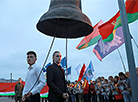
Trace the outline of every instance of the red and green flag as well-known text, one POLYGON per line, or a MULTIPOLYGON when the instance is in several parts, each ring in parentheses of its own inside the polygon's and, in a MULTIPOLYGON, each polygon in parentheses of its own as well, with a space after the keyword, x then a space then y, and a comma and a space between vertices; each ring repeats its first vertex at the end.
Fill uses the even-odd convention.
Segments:
MULTIPOLYGON (((0 83, 0 97, 3 96, 14 96, 15 94, 15 85, 19 82, 16 82, 12 83, 0 83)), ((44 98, 48 97, 48 92, 49 88, 47 84, 45 87, 44 86, 40 93, 40 96, 44 98)), ((22 84, 25 85, 25 83, 23 80, 22 84)))
MULTIPOLYGON (((116 30, 118 27, 122 26, 121 21, 120 12, 118 11, 116 15, 111 18, 110 20, 98 27, 100 34, 102 37, 103 42, 108 42, 113 40, 116 30)), ((126 6, 126 10, 128 22, 129 23, 133 22, 138 19, 138 0, 127 0, 125 4, 126 6)))
POLYGON ((90 34, 84 37, 81 41, 77 46, 76 49, 80 50, 90 46, 97 43, 98 41, 101 37, 101 35, 100 35, 98 27, 102 24, 103 24, 103 22, 101 19, 94 27, 94 31, 90 34))

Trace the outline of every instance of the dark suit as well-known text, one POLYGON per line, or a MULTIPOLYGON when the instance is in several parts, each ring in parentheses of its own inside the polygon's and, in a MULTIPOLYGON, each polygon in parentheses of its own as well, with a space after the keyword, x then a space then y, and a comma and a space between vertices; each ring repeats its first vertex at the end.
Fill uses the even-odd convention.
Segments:
POLYGON ((48 100, 51 102, 56 102, 54 101, 59 102, 64 102, 64 100, 62 96, 63 93, 65 93, 67 88, 65 78, 64 70, 60 68, 62 67, 57 65, 57 64, 54 63, 48 67, 47 70, 47 84, 49 88, 48 100))

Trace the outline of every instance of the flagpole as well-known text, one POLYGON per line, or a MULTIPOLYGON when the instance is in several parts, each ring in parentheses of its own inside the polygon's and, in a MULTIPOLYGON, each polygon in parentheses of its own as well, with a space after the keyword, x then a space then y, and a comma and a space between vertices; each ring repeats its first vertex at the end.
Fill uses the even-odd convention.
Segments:
POLYGON ((121 60, 124 70, 125 74, 126 73, 126 69, 124 63, 120 52, 118 48, 117 49, 117 50, 119 54, 121 60))
POLYGON ((68 79, 67 75, 68 71, 67 66, 67 45, 68 41, 66 37, 66 81, 68 79))
POLYGON ((138 84, 136 70, 134 57, 133 52, 132 45, 131 41, 130 34, 129 30, 127 17, 124 3, 124 0, 118 0, 118 4, 119 6, 121 19, 123 31, 124 36, 125 44, 126 51, 128 64, 130 75, 130 81, 131 85, 132 95, 133 102, 138 102, 138 97, 137 99, 138 91, 138 84))

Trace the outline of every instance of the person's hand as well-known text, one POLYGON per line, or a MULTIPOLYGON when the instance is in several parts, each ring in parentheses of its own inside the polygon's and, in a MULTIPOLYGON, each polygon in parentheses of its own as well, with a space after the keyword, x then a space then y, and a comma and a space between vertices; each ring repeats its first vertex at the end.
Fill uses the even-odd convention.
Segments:
POLYGON ((25 98, 29 98, 32 94, 30 91, 29 93, 25 94, 25 98))
POLYGON ((109 87, 108 87, 110 91, 111 89, 110 85, 109 87))
POLYGON ((130 88, 127 90, 131 92, 131 88, 130 88))
POLYGON ((93 91, 89 91, 91 92, 92 95, 93 93, 93 91))
POLYGON ((25 96, 23 94, 22 98, 22 102, 25 102, 25 96))
POLYGON ((62 96, 64 99, 69 98, 69 94, 67 93, 63 93, 62 96))
POLYGON ((122 82, 118 82, 117 85, 120 85, 121 83, 122 82))

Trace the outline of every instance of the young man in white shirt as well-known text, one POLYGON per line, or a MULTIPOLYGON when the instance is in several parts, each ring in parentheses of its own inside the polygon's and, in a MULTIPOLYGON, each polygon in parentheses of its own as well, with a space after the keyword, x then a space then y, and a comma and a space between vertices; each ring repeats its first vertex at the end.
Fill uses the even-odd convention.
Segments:
POLYGON ((43 72, 41 74, 40 73, 41 69, 41 67, 37 66, 35 63, 37 59, 37 56, 35 52, 34 51, 31 51, 27 52, 27 62, 29 65, 28 71, 26 76, 25 85, 23 91, 22 101, 25 102, 40 102, 40 92, 42 88, 46 85, 46 82, 43 72), (41 75, 40 76, 38 80, 37 79, 38 78, 39 74, 41 75), (36 83, 36 79, 38 81, 36 83))

